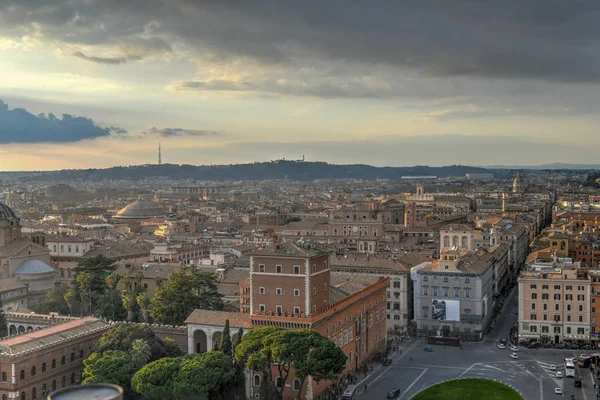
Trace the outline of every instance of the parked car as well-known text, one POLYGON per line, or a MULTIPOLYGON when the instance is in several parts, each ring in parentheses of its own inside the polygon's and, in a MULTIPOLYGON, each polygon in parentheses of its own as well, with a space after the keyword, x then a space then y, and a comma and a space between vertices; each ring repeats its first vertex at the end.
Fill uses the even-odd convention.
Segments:
POLYGON ((575 344, 572 344, 568 347, 571 349, 575 350, 579 349, 579 345, 575 344))
POLYGON ((554 347, 554 344, 551 342, 547 342, 542 346, 545 348, 550 348, 554 347))
POLYGON ((518 354, 513 352, 514 353, 510 353, 510 357, 513 359, 518 359, 518 354))
POLYGON ((387 399, 395 399, 400 396, 401 392, 401 390, 397 388, 390 390, 387 395, 387 399))
POLYGON ((422 349, 427 352, 432 352, 433 350, 432 346, 426 346, 422 349))
POLYGON ((560 343, 556 345, 556 348, 559 349, 565 349, 565 347, 566 347, 564 343, 560 343))

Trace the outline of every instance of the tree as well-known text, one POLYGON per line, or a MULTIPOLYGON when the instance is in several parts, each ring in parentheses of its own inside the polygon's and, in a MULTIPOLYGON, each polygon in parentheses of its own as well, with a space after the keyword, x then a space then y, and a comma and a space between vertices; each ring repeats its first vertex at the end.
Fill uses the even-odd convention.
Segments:
MULTIPOLYGON (((100 297, 105 293, 108 286, 106 280, 107 277, 116 270, 116 266, 113 261, 108 259, 102 255, 90 258, 83 258, 78 261, 78 266, 73 269, 75 276, 72 282, 72 285, 76 291, 80 291, 80 285, 77 277, 81 274, 89 274, 89 285, 86 281, 88 292, 83 295, 89 295, 88 306, 90 314, 94 314, 95 309, 95 305, 100 297)), ((80 296, 82 294, 76 293, 80 296)))
POLYGON ((239 327, 238 332, 233 336, 232 345, 233 354, 235 354, 235 350, 240 342, 241 342, 243 335, 243 328, 241 327, 239 327))
POLYGON ((192 398, 223 399, 226 392, 233 388, 235 380, 236 371, 231 357, 217 351, 210 351, 205 353, 185 357, 181 364, 173 386, 173 393, 177 396, 184 398, 192 398))
POLYGON ((54 312, 63 315, 69 315, 71 312, 69 305, 65 299, 65 295, 69 288, 67 285, 59 284, 46 293, 40 300, 30 306, 31 309, 37 313, 42 314, 47 314, 54 312))
POLYGON ((74 301, 76 296, 74 290, 72 289, 67 289, 64 294, 64 299, 67 304, 69 308, 71 316, 73 313, 73 309, 74 301))
POLYGON ((127 321, 132 323, 133 319, 135 310, 136 303, 135 294, 130 292, 131 293, 126 293, 123 297, 123 306, 127 311, 127 321))
POLYGON ((223 306, 222 295, 218 292, 217 285, 217 278, 215 274, 199 271, 192 267, 183 267, 181 270, 170 275, 168 279, 162 283, 151 302, 150 314, 155 321, 162 324, 176 325, 182 325, 189 315, 196 309, 217 310, 221 310, 223 306))
POLYGON ((100 383, 110 383, 121 386, 127 394, 130 390, 130 378, 134 367, 130 357, 126 352, 120 351, 111 351, 104 352, 101 356, 99 353, 93 353, 84 361, 83 384, 100 383))
POLYGON ((147 364, 134 375, 131 382, 133 390, 148 399, 168 399, 173 398, 173 385, 181 364, 184 359, 182 356, 177 358, 163 358, 147 364))
MULTIPOLYGON (((294 374, 300 381, 300 391, 297 396, 301 399, 304 383, 307 377, 310 376, 317 382, 324 380, 331 380, 335 379, 343 372, 347 362, 347 358, 343 351, 327 338, 316 332, 305 329, 294 331, 290 345, 292 352, 288 353, 291 358, 291 363, 294 368, 294 374)), ((275 354, 280 355, 276 349, 275 354)))
POLYGON ((85 307, 82 305, 86 304, 86 298, 89 305, 88 313, 92 316, 92 306, 91 302, 92 300, 91 287, 92 277, 90 273, 84 272, 80 272, 82 273, 77 274, 76 279, 78 286, 81 299, 82 308, 81 309, 81 313, 83 314, 85 307))
POLYGON ((141 339, 137 339, 132 343, 132 347, 130 353, 129 353, 133 363, 136 369, 140 369, 147 363, 150 358, 151 354, 151 349, 149 345, 145 340, 141 339))
POLYGON ((127 315, 127 311, 123 305, 123 297, 120 291, 116 288, 107 288, 106 292, 98 298, 96 310, 102 317, 112 321, 122 321, 126 319, 127 315))
MULTIPOLYGON (((287 332, 284 329, 276 326, 269 326, 261 328, 250 330, 242 339, 235 351, 235 360, 242 365, 246 365, 250 370, 260 371, 268 382, 273 382, 272 369, 274 364, 274 360, 272 352, 272 345, 276 338, 287 332)), ((266 397, 266 400, 269 400, 273 397, 266 397)))
POLYGON ((112 350, 117 350, 127 352, 131 350, 134 341, 140 339, 145 340, 150 347, 151 351, 150 362, 165 357, 175 357, 182 356, 183 352, 176 346, 164 342, 158 338, 150 326, 146 325, 130 324, 122 323, 104 333, 96 345, 96 352, 102 354, 107 351, 112 350))
POLYGON ((2 301, 0 296, 0 338, 3 338, 8 336, 9 335, 7 322, 3 307, 2 301))
POLYGON ((141 310, 143 316, 146 323, 150 323, 150 317, 148 311, 150 304, 151 299, 150 298, 147 293, 144 292, 139 294, 136 299, 137 303, 139 306, 141 310))

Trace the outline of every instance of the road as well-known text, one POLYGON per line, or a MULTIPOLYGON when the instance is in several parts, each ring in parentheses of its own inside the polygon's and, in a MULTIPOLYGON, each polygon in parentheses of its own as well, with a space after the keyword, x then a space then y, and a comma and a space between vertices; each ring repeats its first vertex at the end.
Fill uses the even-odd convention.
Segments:
MULTIPOLYGON (((430 353, 422 350, 426 343, 422 340, 416 340, 407 346, 400 355, 395 355, 391 366, 382 368, 383 373, 372 377, 367 382, 368 386, 367 393, 361 388, 358 399, 385 399, 388 391, 399 387, 402 391, 401 400, 408 400, 422 389, 445 380, 468 377, 493 379, 506 383, 519 391, 526 400, 570 399, 572 393, 577 400, 596 400, 591 376, 588 370, 580 370, 583 380, 583 388, 575 388, 573 378, 556 378, 556 371, 564 372, 564 358, 577 356, 576 352, 571 350, 539 349, 533 351, 519 346, 519 359, 514 360, 510 358, 508 349, 498 349, 495 342, 489 341, 465 344, 464 349, 454 347, 434 346, 434 351, 430 353), (553 392, 557 386, 563 389, 563 395, 557 395, 553 392)), ((504 335, 503 328, 497 325, 499 330, 498 335, 504 335)))

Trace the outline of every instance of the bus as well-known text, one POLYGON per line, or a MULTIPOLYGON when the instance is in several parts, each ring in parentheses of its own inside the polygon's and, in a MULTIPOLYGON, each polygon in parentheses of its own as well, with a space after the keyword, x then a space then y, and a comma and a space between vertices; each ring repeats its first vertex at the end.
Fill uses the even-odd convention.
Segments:
POLYGON ((458 338, 454 337, 433 336, 429 336, 427 339, 427 344, 432 345, 454 346, 460 346, 460 342, 458 338))
POLYGON ((346 389, 342 395, 341 400, 356 400, 357 398, 357 386, 355 385, 349 385, 346 389))
POLYGON ((565 358, 565 376, 568 377, 575 377, 575 366, 574 359, 572 358, 565 358))
POLYGON ((589 354, 584 356, 580 356, 578 360, 578 366, 581 368, 588 368, 593 364, 597 364, 599 358, 598 354, 589 354))

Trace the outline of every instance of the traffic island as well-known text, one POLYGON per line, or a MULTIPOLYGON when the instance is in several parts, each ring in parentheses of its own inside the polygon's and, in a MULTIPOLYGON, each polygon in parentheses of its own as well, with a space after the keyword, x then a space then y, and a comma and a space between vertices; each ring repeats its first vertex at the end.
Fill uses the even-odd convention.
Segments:
POLYGON ((415 400, 437 400, 441 399, 448 400, 479 400, 483 399, 490 400, 523 400, 523 397, 516 391, 510 387, 502 383, 492 380, 467 378, 469 379, 460 379, 448 381, 432 386, 416 394, 412 399, 415 400))

